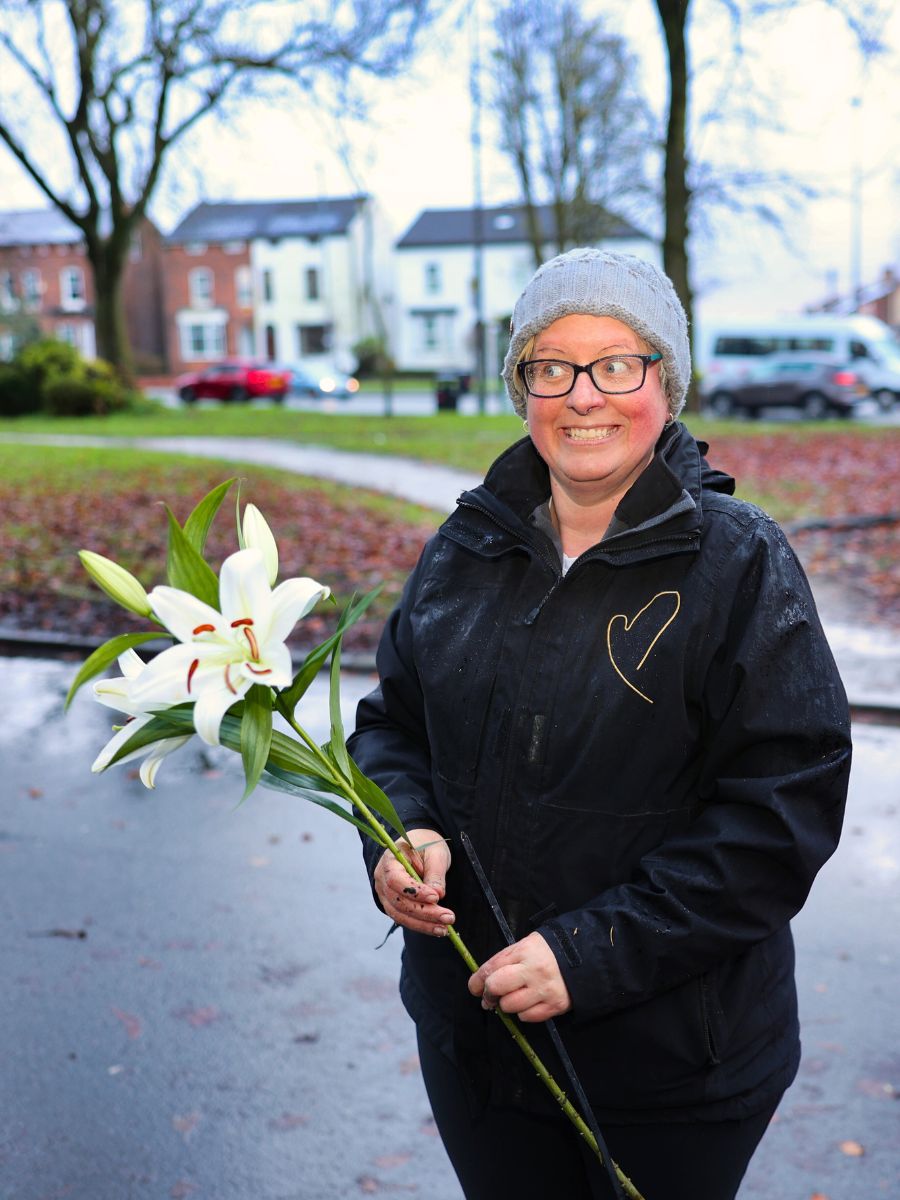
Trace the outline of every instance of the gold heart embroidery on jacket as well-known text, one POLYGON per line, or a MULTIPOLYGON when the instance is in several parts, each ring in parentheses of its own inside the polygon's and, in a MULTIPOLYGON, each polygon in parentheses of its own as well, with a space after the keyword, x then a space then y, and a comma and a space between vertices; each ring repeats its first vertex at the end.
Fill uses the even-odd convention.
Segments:
POLYGON ((626 685, 639 696, 650 704, 655 702, 637 687, 625 674, 625 670, 634 675, 642 668, 660 637, 674 620, 680 609, 681 599, 679 591, 664 591, 657 594, 630 619, 624 614, 617 614, 610 619, 607 629, 607 646, 611 663, 616 672, 626 685))

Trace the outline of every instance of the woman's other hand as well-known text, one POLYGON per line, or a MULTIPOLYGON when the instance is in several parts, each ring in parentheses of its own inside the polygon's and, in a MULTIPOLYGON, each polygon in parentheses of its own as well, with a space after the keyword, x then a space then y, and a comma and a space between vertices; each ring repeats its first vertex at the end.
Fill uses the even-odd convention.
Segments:
POLYGON ((492 1009, 498 1006, 504 1012, 518 1015, 523 1022, 540 1022, 554 1018, 568 1011, 573 1004, 553 951, 540 933, 534 932, 488 959, 470 978, 468 985, 471 994, 482 997, 482 1008, 492 1009))
POLYGON ((411 842, 403 838, 397 840, 397 844, 418 872, 424 882, 418 884, 388 850, 384 852, 374 872, 374 887, 386 914, 399 925, 416 932, 442 937, 454 920, 454 913, 440 904, 446 892, 446 874, 451 862, 449 846, 441 834, 430 829, 417 829, 409 835, 411 842))

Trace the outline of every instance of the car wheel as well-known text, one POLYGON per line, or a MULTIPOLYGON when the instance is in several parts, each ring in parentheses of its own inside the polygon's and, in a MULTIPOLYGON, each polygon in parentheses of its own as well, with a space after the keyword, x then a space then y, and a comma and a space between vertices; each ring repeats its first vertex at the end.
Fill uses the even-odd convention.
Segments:
POLYGON ((822 393, 812 392, 804 397, 802 404, 806 418, 814 420, 820 420, 826 417, 829 411, 829 407, 827 399, 822 393))
POLYGON ((249 399, 249 394, 246 388, 238 386, 231 389, 228 396, 228 400, 235 402, 243 402, 249 399))
POLYGON ((182 401, 187 404, 191 404, 197 399, 195 388, 187 386, 180 390, 179 394, 182 401))
POLYGON ((735 412, 735 404, 733 394, 723 391, 713 393, 708 402, 708 409, 715 415, 719 417, 727 417, 731 415, 735 412))
POLYGON ((888 389, 882 389, 875 393, 874 397, 881 411, 885 413, 890 412, 893 407, 896 398, 894 393, 888 389))

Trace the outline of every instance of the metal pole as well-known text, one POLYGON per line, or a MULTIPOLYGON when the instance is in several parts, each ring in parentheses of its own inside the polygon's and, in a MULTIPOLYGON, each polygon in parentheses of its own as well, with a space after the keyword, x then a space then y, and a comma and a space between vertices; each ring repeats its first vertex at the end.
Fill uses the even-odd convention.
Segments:
POLYGON ((850 277, 853 312, 859 312, 862 294, 862 216, 863 202, 862 179, 863 174, 861 141, 863 132, 862 109, 862 96, 858 95, 852 98, 851 105, 854 111, 852 180, 851 185, 851 236, 850 277))
POLYGON ((471 12, 472 46, 470 80, 470 89, 472 104, 472 129, 471 136, 473 159, 473 187, 474 199, 473 222, 474 276, 473 283, 475 354, 478 402, 478 411, 483 414, 487 406, 485 358, 484 283, 482 148, 481 122, 482 110, 480 71, 480 35, 479 0, 472 0, 471 12))

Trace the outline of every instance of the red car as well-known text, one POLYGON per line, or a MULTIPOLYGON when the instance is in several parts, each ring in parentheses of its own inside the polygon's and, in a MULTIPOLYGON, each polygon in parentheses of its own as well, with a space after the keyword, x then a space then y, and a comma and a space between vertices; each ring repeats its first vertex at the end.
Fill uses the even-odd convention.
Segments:
POLYGON ((183 401, 189 404, 200 398, 213 398, 225 401, 245 401, 252 398, 268 397, 279 403, 283 401, 288 389, 289 375, 264 362, 249 360, 226 360, 211 365, 198 371, 180 376, 175 383, 176 390, 183 401))

